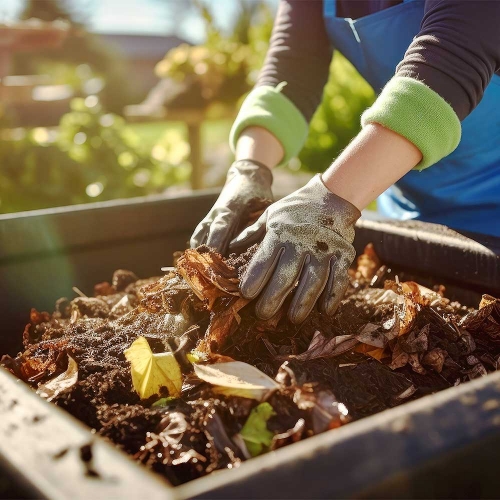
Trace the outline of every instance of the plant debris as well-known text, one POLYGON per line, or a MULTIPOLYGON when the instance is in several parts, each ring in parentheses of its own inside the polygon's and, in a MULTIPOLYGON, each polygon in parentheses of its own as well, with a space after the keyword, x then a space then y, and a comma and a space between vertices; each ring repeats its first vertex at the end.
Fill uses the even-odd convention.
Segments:
POLYGON ((152 351, 145 337, 138 337, 129 348, 124 351, 124 355, 131 365, 132 384, 135 390, 142 399, 145 399, 159 393, 164 386, 167 390, 172 397, 179 397, 182 386, 182 376, 180 368, 173 354, 170 352, 155 354, 152 351))
POLYGON ((268 397, 271 392, 279 389, 279 384, 262 372, 253 366, 239 361, 230 361, 221 363, 203 365, 199 364, 194 364, 194 371, 198 378, 213 385, 214 392, 228 396, 239 396, 259 401, 268 397))
POLYGON ((257 456, 268 450, 274 438, 274 433, 269 430, 267 426, 267 423, 270 418, 277 415, 269 403, 265 402, 260 404, 251 411, 248 418, 240 432, 240 435, 243 439, 250 455, 253 457, 257 456))
POLYGON ((47 399, 48 401, 52 401, 57 395, 63 391, 72 387, 78 381, 78 367, 76 362, 72 357, 68 355, 68 366, 65 372, 61 373, 61 374, 45 383, 39 385, 36 392, 42 397, 47 399))
POLYGON ((185 251, 164 277, 141 280, 130 271, 118 270, 110 283, 96 284, 94 296, 58 299, 54 313, 33 311, 23 335, 24 351, 14 358, 3 356, 1 364, 11 372, 129 454, 176 485, 221 469, 239 467, 243 461, 417 398, 476 378, 498 369, 500 354, 500 300, 485 294, 477 311, 445 299, 442 285, 436 292, 411 281, 402 282, 382 264, 370 245, 358 261, 358 266, 350 271, 350 286, 336 314, 330 318, 314 310, 302 325, 293 325, 286 317, 290 296, 275 317, 263 322, 255 316, 253 304, 238 294, 239 278, 257 247, 225 259, 204 246, 185 251))

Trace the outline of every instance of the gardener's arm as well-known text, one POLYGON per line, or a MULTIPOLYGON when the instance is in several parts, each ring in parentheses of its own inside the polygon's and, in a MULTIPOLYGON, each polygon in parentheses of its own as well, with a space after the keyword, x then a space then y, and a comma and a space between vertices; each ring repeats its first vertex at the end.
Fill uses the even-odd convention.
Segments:
POLYGON ((418 148, 404 137, 378 124, 368 124, 357 136, 323 175, 314 177, 306 186, 270 206, 259 220, 231 243, 231 249, 238 250, 263 240, 241 281, 241 293, 247 298, 252 299, 260 295, 256 305, 256 314, 263 319, 271 318, 279 309, 290 292, 296 288, 288 313, 291 321, 298 324, 304 321, 318 300, 322 311, 330 314, 335 311, 344 293, 348 283, 347 271, 355 256, 352 244, 354 237, 354 225, 362 209, 398 179, 421 162, 422 154, 418 148))
POLYGON ((500 71, 500 1, 427 0, 420 32, 408 49, 395 74, 375 103, 362 117, 364 129, 327 171, 322 177, 331 190, 362 209, 413 167, 426 168, 450 153, 459 143, 461 130, 460 121, 467 117, 479 103, 494 73, 500 71))
POLYGON ((260 294, 256 307, 257 314, 264 319, 272 317, 278 310, 289 293, 296 287, 289 311, 290 320, 297 323, 305 319, 317 300, 321 310, 329 314, 335 312, 348 284, 347 271, 354 258, 354 224, 362 209, 388 187, 415 166, 420 169, 428 167, 453 151, 459 142, 461 130, 460 120, 469 114, 478 103, 494 72, 500 70, 500 31, 497 26, 500 15, 500 2, 471 2, 442 0, 427 3, 421 31, 410 46, 394 77, 385 88, 374 105, 362 116, 363 130, 321 178, 317 176, 303 188, 271 206, 256 224, 242 233, 232 244, 234 248, 264 239, 242 279, 241 290, 244 297, 253 298, 260 294))
POLYGON ((233 126, 230 139, 231 145, 236 155, 236 160, 229 170, 226 183, 218 199, 208 214, 195 229, 190 243, 192 247, 205 243, 224 254, 231 239, 236 236, 247 216, 248 208, 266 200, 272 201, 271 183, 272 177, 269 168, 287 161, 291 157, 298 153, 306 139, 309 121, 321 99, 323 88, 327 78, 332 52, 323 21, 321 0, 281 0, 279 6, 269 50, 256 87, 247 97, 233 126))

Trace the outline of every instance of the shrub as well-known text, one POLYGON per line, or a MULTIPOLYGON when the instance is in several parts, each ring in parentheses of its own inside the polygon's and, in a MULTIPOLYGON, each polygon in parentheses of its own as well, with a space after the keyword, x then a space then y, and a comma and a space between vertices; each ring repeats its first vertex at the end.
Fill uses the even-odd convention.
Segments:
POLYGON ((125 123, 121 117, 110 113, 104 113, 96 96, 91 96, 85 99, 74 99, 71 104, 71 112, 64 115, 57 130, 40 127, 29 130, 15 129, 9 138, 0 141, 0 212, 4 213, 144 195, 163 191, 166 187, 187 180, 190 167, 186 160, 188 148, 179 153, 179 148, 172 147, 172 143, 181 144, 178 137, 165 137, 153 150, 153 154, 141 148, 140 139, 125 123))

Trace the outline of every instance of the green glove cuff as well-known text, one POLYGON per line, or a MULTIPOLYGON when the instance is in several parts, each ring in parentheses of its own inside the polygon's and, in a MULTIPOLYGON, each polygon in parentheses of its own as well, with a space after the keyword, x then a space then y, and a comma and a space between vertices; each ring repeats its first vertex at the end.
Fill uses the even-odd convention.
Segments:
POLYGON ((230 132, 230 147, 235 152, 237 140, 245 128, 252 126, 260 126, 272 133, 280 142, 284 150, 284 156, 279 165, 286 164, 290 159, 299 153, 308 135, 308 124, 301 112, 281 91, 283 83, 275 88, 270 86, 262 86, 254 88, 245 99, 230 132))
POLYGON ((423 156, 422 161, 414 168, 421 170, 429 167, 451 153, 459 144, 461 137, 461 123, 453 109, 441 96, 421 82, 415 79, 407 77, 393 77, 386 85, 374 104, 362 114, 361 123, 363 127, 370 123, 378 123, 403 136, 415 145, 421 152, 423 156))

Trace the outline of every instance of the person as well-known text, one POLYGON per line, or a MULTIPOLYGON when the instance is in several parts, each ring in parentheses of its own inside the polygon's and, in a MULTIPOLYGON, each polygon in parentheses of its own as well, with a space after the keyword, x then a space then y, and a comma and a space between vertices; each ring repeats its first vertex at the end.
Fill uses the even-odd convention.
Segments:
POLYGON ((204 243, 224 254, 262 240, 239 284, 243 297, 256 300, 256 315, 264 320, 273 317, 291 291, 295 290, 287 314, 293 323, 301 323, 316 304, 326 315, 335 312, 348 284, 347 270, 354 260, 354 225, 364 207, 377 198, 380 213, 400 219, 416 219, 445 224, 455 229, 500 235, 500 1, 434 0, 280 0, 268 53, 257 84, 243 103, 229 136, 236 160, 228 172, 227 182, 217 202, 192 235, 191 247, 204 243), (300 151, 307 135, 308 123, 321 99, 334 47, 339 50, 380 94, 373 105, 362 114, 362 130, 323 174, 315 176, 306 186, 270 205, 256 223, 237 235, 239 223, 251 199, 271 199, 272 168, 285 163, 300 151))

